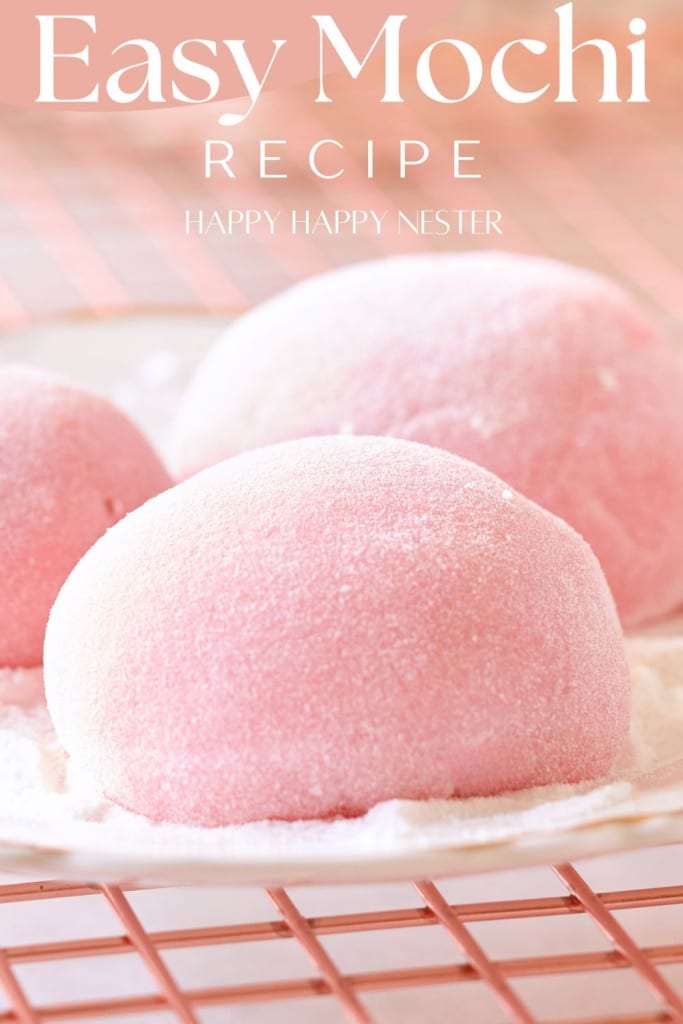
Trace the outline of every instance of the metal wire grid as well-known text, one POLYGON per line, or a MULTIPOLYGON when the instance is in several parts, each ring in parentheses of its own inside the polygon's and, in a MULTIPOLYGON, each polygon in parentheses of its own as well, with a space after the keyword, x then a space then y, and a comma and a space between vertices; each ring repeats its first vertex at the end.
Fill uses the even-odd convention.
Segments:
POLYGON ((272 920, 169 931, 146 931, 121 886, 76 884, 55 881, 22 883, 0 886, 0 904, 99 894, 112 908, 123 930, 117 935, 0 948, 0 981, 11 1008, 0 1015, 0 1024, 38 1024, 167 1012, 183 1024, 199 1024, 198 1013, 204 1008, 327 996, 335 998, 343 1018, 355 1024, 372 1024, 373 1017, 363 1002, 365 992, 481 981, 495 998, 505 1021, 515 1024, 544 1024, 514 990, 514 979, 633 969, 656 1000, 660 1009, 648 1013, 563 1021, 562 1024, 663 1024, 683 1022, 683 993, 676 991, 660 971, 661 966, 683 963, 683 943, 642 948, 617 919, 614 912, 631 909, 683 905, 683 885, 596 893, 573 865, 565 864, 552 868, 568 895, 450 905, 434 881, 413 882, 425 906, 314 917, 304 916, 284 888, 264 890, 280 916, 272 920), (264 942, 272 939, 295 940, 305 952, 316 971, 311 977, 184 990, 162 959, 165 950, 264 942), (107 956, 136 953, 150 974, 157 994, 37 1006, 32 1004, 14 969, 22 964, 107 956), (323 936, 361 933, 441 925, 465 958, 464 962, 359 973, 343 973, 320 941, 323 936), (471 923, 521 920, 582 914, 591 918, 609 941, 611 949, 502 959, 490 957, 468 927, 471 923))

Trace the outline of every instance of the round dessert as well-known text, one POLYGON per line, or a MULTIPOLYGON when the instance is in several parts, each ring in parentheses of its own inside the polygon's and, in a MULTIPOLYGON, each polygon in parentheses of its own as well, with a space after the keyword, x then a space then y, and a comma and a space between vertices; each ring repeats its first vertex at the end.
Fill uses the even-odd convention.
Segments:
POLYGON ((85 551, 111 526, 125 514, 170 485, 170 478, 155 453, 133 424, 109 403, 59 377, 20 366, 6 365, 0 368, 0 538, 0 667, 10 669, 32 668, 42 664, 43 640, 49 610, 63 582, 85 551))
POLYGON ((172 437, 172 461, 182 477, 243 450, 302 436, 340 433, 392 435, 436 445, 475 461, 572 525, 590 543, 601 562, 625 624, 653 619, 683 603, 683 370, 674 349, 661 340, 632 300, 611 282, 598 275, 550 260, 499 253, 396 257, 336 271, 301 284, 236 321, 202 363, 182 405, 172 437))
POLYGON ((45 675, 48 704, 58 735, 77 768, 87 771, 111 800, 152 819, 209 826, 272 818, 285 820, 361 814, 381 800, 472 796, 603 776, 610 769, 628 728, 630 689, 621 630, 612 598, 595 556, 573 530, 477 466, 436 448, 391 438, 312 438, 256 450, 212 468, 147 503, 100 539, 71 574, 53 607, 46 635, 45 675))

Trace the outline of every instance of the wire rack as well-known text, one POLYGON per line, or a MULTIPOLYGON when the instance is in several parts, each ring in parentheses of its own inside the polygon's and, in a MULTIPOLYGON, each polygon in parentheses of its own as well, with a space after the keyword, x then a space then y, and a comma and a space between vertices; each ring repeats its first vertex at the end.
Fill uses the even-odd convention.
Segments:
POLYGON ((37 942, 0 948, 0 977, 10 1008, 0 1015, 1 1024, 46 1024, 65 1021, 145 1018, 164 1011, 182 1024, 198 1024, 205 1008, 241 1008, 254 1004, 304 1000, 298 1019, 315 1021, 318 997, 328 997, 338 1006, 338 1020, 369 1024, 377 1019, 364 1002, 372 992, 452 985, 447 1004, 448 1020, 458 1020, 458 994, 463 985, 476 980, 484 984, 498 1005, 489 1019, 521 1024, 547 1024, 515 990, 515 981, 576 975, 577 986, 585 973, 633 970, 657 1007, 647 1012, 561 1020, 563 1024, 657 1024, 683 1021, 683 990, 678 991, 661 970, 670 965, 683 964, 683 942, 649 947, 636 941, 620 912, 662 907, 683 908, 683 884, 596 893, 580 870, 567 863, 552 868, 566 895, 452 904, 443 893, 443 884, 425 880, 412 883, 421 905, 388 910, 306 916, 283 887, 264 890, 273 907, 273 918, 225 925, 157 931, 146 929, 131 903, 134 890, 111 885, 73 884, 56 881, 18 883, 0 886, 0 909, 11 903, 59 900, 87 896, 107 903, 120 925, 117 933, 93 938, 37 942), (156 990, 149 994, 34 1005, 18 977, 22 965, 136 954, 156 990), (234 944, 254 945, 253 961, 268 955, 257 948, 276 939, 299 944, 312 966, 310 976, 199 988, 184 986, 177 980, 163 957, 170 950, 224 947, 226 957, 234 944), (450 962, 352 973, 343 971, 323 943, 328 936, 368 934, 440 926, 459 955, 450 962), (608 947, 600 950, 501 958, 487 954, 471 927, 482 922, 516 922, 583 914, 603 933, 608 947))

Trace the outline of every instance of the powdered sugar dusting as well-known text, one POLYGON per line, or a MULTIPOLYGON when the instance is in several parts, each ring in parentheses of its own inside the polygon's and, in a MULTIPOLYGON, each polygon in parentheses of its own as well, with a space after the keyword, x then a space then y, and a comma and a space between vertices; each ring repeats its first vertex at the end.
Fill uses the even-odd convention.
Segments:
POLYGON ((484 799, 383 802, 361 818, 286 823, 266 822, 212 829, 154 824, 111 804, 71 765, 61 751, 42 701, 24 708, 5 704, 0 710, 0 831, 4 840, 56 844, 70 853, 93 849, 113 855, 124 850, 141 855, 220 860, 227 866, 233 861, 265 862, 297 857, 326 859, 351 853, 381 857, 406 851, 421 852, 493 845, 534 839, 600 822, 683 811, 683 631, 670 636, 636 636, 627 641, 634 686, 634 712, 629 740, 611 777, 592 784, 544 787, 484 799))

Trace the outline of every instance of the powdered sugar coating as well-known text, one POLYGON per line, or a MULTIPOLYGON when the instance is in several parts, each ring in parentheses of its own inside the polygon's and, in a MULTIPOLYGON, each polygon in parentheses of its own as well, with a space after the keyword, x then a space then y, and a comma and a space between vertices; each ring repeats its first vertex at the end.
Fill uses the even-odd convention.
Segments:
POLYGON ((494 794, 504 790, 600 777, 609 771, 628 728, 630 688, 621 631, 613 602, 596 559, 574 531, 476 466, 435 448, 389 438, 335 438, 301 440, 250 452, 208 470, 147 503, 104 536, 72 572, 52 611, 46 637, 45 682, 49 708, 61 741, 77 765, 88 771, 111 800, 153 819, 210 826, 268 818, 295 819, 360 814, 381 800, 494 794))
POLYGON ((303 283, 246 315, 230 328, 201 365, 181 407, 172 438, 172 458, 181 477, 242 450, 297 437, 332 433, 386 434, 436 445, 478 462, 575 527, 592 546, 602 565, 627 625, 659 616, 683 603, 683 370, 672 348, 663 342, 628 296, 604 277, 550 260, 499 253, 468 253, 399 257, 346 268, 303 283))
POLYGON ((25 668, 42 664, 43 638, 49 610, 64 580, 82 555, 106 529, 148 498, 169 486, 171 481, 159 459, 134 425, 107 401, 86 392, 62 378, 11 364, 0 368, 0 575, 0 667, 25 668))

